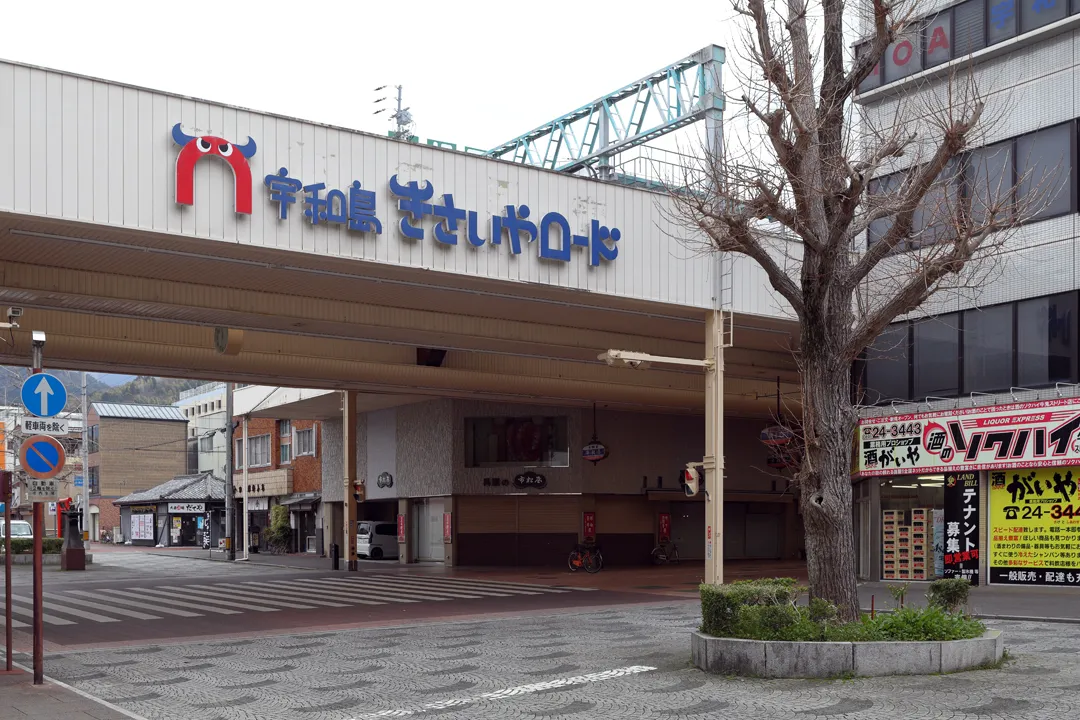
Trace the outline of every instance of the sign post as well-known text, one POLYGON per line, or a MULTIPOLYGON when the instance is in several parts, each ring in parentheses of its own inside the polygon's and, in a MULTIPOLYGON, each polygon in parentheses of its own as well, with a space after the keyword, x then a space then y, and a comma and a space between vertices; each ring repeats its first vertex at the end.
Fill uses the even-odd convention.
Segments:
POLYGON ((10 510, 12 499, 12 473, 3 469, 0 473, 0 497, 3 501, 4 527, 5 573, 5 623, 6 655, 6 671, 11 673, 13 666, 13 645, 12 590, 11 568, 12 564, 11 535, 11 514, 10 510))

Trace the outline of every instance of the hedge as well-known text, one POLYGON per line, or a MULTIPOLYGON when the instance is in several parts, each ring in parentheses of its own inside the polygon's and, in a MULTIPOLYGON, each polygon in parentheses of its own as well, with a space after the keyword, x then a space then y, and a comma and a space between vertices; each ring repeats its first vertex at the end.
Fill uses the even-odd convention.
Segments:
MULTIPOLYGON (((11 538, 12 554, 33 554, 33 538, 11 538)), ((42 542, 43 548, 43 554, 60 554, 63 546, 63 538, 43 538, 42 542)), ((4 546, 2 539, 0 539, 0 555, 2 555, 4 546)))
POLYGON ((701 585, 702 619, 701 631, 707 635, 741 639, 812 642, 899 641, 938 641, 976 638, 984 633, 985 625, 951 609, 957 607, 956 599, 963 591, 952 586, 934 593, 939 600, 925 608, 910 608, 879 614, 873 619, 864 615, 859 621, 839 624, 837 607, 817 597, 801 607, 797 602, 804 590, 788 577, 735 583, 728 585, 701 585))

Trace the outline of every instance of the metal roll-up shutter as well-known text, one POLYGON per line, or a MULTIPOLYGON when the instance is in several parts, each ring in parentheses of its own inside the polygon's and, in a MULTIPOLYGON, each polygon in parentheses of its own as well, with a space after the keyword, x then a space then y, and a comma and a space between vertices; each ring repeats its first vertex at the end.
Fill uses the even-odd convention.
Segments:
POLYGON ((580 496, 534 496, 534 497, 518 497, 518 533, 577 533, 580 522, 580 496))
POLYGON ((655 529, 655 516, 654 509, 643 496, 601 496, 596 498, 597 534, 626 534, 653 533, 655 529))
POLYGON ((457 532, 467 534, 490 533, 517 533, 517 497, 507 497, 463 496, 457 499, 457 532))

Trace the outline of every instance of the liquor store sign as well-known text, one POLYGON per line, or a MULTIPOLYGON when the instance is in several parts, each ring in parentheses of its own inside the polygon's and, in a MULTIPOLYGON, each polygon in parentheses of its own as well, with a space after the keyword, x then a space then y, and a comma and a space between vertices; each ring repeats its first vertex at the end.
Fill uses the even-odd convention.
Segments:
POLYGON ((857 441, 857 475, 862 477, 957 471, 1049 468, 1080 464, 1080 399, 1060 399, 1056 400, 997 406, 991 409, 975 408, 865 419, 859 422, 857 441))

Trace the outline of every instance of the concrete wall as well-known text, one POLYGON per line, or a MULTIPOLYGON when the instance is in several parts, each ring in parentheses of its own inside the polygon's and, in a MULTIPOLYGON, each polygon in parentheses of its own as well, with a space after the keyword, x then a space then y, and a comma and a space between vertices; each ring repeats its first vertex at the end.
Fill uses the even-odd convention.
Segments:
POLYGON ((101 418, 91 409, 89 413, 91 426, 97 424, 99 428, 98 452, 89 455, 89 467, 99 466, 99 495, 106 497, 120 497, 136 491, 151 488, 186 472, 187 424, 183 422, 139 420, 114 418, 101 418))

